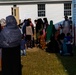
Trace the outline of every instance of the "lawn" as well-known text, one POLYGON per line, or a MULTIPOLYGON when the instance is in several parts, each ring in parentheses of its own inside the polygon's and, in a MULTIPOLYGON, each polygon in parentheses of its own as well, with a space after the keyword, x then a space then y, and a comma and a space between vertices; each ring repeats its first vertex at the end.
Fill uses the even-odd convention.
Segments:
POLYGON ((34 48, 32 49, 28 49, 27 52, 27 56, 22 56, 21 58, 22 60, 21 61, 23 66, 22 71, 22 75, 76 75, 76 54, 73 55, 75 56, 60 56, 60 54, 50 53, 48 53, 38 48, 34 48))

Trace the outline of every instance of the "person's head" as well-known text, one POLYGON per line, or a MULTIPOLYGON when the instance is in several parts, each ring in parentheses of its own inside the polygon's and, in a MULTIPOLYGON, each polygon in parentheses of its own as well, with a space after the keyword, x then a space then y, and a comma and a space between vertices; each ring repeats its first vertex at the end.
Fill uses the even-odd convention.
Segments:
POLYGON ((48 22, 47 18, 43 18, 44 23, 47 23, 48 25, 48 22))
POLYGON ((23 22, 26 22, 27 20, 25 18, 23 22))
POLYGON ((35 18, 34 23, 37 24, 37 20, 35 18))
POLYGON ((40 17, 37 21, 37 24, 42 25, 43 23, 42 19, 40 17))
POLYGON ((65 18, 65 22, 66 21, 68 20, 68 16, 66 14, 64 18, 65 18))
POLYGON ((53 25, 53 20, 51 20, 50 23, 50 25, 53 25))
POLYGON ((30 26, 30 22, 28 18, 27 20, 27 22, 26 26, 30 26))
POLYGON ((17 24, 17 22, 14 16, 12 15, 10 15, 6 17, 6 27, 10 28, 14 28, 18 27, 17 24))

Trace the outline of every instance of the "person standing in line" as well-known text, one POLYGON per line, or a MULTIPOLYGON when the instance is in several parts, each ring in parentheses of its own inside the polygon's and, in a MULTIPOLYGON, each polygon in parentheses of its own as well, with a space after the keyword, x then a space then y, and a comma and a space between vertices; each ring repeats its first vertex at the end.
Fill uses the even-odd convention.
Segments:
POLYGON ((31 36, 32 38, 31 43, 31 47, 32 49, 35 45, 34 44, 34 26, 31 20, 31 18, 28 19, 30 23, 30 25, 32 28, 33 35, 31 36))
POLYGON ((63 21, 63 32, 65 35, 66 37, 67 33, 71 32, 70 31, 70 24, 67 14, 64 18, 66 19, 63 21))
POLYGON ((24 19, 22 26, 22 32, 25 37, 26 35, 26 33, 25 35, 26 31, 27 19, 24 19))
POLYGON ((0 33, 0 40, 1 38, 0 42, 0 46, 2 49, 2 75, 22 75, 21 70, 21 62, 20 49, 21 37, 21 33, 17 25, 17 22, 14 16, 10 15, 6 17, 6 25, 2 30, 0 33))
POLYGON ((53 31, 52 33, 53 29, 53 21, 51 19, 50 24, 50 26, 49 24, 46 30, 46 41, 47 43, 50 42, 50 39, 52 36, 53 31))
MULTIPOLYGON (((46 30, 49 24, 48 25, 48 21, 47 18, 43 18, 43 32, 44 36, 46 37, 46 30)), ((45 37, 45 40, 47 39, 45 37)))
POLYGON ((36 25, 36 43, 38 47, 39 43, 38 38, 40 35, 40 31, 44 30, 43 29, 43 22, 41 18, 39 18, 38 20, 37 18, 36 25))
MULTIPOLYGON (((3 17, 0 21, 0 32, 1 32, 3 28, 4 28, 6 24, 6 21, 3 17)), ((0 46, 0 71, 2 71, 2 48, 0 46)))
POLYGON ((35 26, 35 45, 37 48, 38 41, 37 32, 38 34, 37 24, 37 20, 36 19, 34 20, 35 26))
POLYGON ((46 30, 49 24, 48 25, 48 21, 47 18, 43 18, 43 27, 45 30, 46 33, 46 30))
POLYGON ((26 31, 25 35, 26 35, 27 47, 28 48, 32 48, 31 41, 33 38, 32 39, 33 34, 32 27, 30 25, 30 21, 27 19, 26 31))

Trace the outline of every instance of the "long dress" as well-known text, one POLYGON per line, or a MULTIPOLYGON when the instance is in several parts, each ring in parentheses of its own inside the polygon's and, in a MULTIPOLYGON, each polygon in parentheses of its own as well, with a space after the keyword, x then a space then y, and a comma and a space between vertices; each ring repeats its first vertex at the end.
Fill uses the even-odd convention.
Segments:
POLYGON ((53 21, 50 21, 50 26, 49 24, 46 30, 46 42, 49 42, 51 37, 52 37, 52 33, 53 25, 53 21))
POLYGON ((2 48, 2 75, 21 75, 22 74, 21 71, 21 63, 20 59, 21 61, 20 51, 20 47, 18 46, 14 47, 8 48, 2 48))
POLYGON ((10 15, 6 17, 6 27, 5 25, 4 30, 3 28, 0 34, 0 46, 2 49, 2 75, 21 75, 22 74, 21 71, 21 64, 20 49, 21 35, 21 33, 17 25, 17 23, 15 17, 11 15, 10 15))

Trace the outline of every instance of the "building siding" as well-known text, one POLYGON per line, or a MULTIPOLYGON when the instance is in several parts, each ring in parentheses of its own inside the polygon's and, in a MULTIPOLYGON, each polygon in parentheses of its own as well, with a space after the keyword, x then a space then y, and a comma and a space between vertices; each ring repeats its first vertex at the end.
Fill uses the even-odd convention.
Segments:
MULTIPOLYGON (((45 6, 46 10, 45 8, 46 14, 45 18, 46 17, 47 17, 49 22, 51 21, 49 20, 53 20, 54 21, 54 25, 55 24, 63 20, 64 18, 64 4, 62 3, 60 4, 46 4, 45 6)), ((37 10, 38 12, 37 8, 37 4, 33 4, 35 5, 17 5, 19 8, 19 15, 21 16, 19 16, 22 21, 26 18, 27 20, 27 18, 31 18, 31 19, 34 24, 34 20, 40 18, 44 19, 43 18, 45 17, 38 17, 38 16, 37 12, 38 14, 37 10)))
POLYGON ((0 6, 0 19, 3 18, 4 18, 8 15, 11 15, 11 7, 14 5, 2 5, 4 6, 0 6))
MULTIPOLYGON (((37 4, 33 4, 35 5, 18 5, 19 9, 19 12, 20 16, 19 16, 22 21, 26 18, 27 20, 27 18, 31 18, 32 20, 32 21, 37 18, 37 4)), ((34 22, 33 21, 33 23, 34 23, 34 22)))
POLYGON ((62 3, 60 4, 46 4, 46 17, 48 17, 49 21, 52 20, 54 21, 54 25, 55 24, 63 20, 64 18, 64 4, 62 3))
MULTIPOLYGON (((55 24, 62 21, 63 19, 64 21, 64 3, 61 3, 57 4, 59 3, 55 4, 57 3, 51 4, 47 4, 46 2, 45 6, 46 10, 45 8, 46 14, 45 18, 46 16, 49 22, 51 21, 49 20, 53 20, 54 24, 55 24)), ((37 4, 26 4, 28 5, 25 4, 23 5, 17 5, 18 8, 19 6, 19 18, 22 22, 25 18, 28 19, 26 18, 31 18, 32 21, 35 26, 34 21, 35 19, 42 18, 42 19, 45 17, 38 17, 38 13, 37 4)), ((7 17, 5 16, 11 15, 11 7, 13 7, 13 5, 0 5, 0 10, 1 16, 0 14, 0 19, 3 18, 7 17), (5 13, 5 11, 6 11, 6 12, 5 13)))

